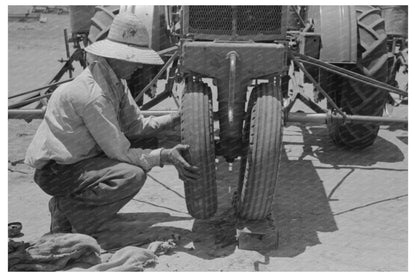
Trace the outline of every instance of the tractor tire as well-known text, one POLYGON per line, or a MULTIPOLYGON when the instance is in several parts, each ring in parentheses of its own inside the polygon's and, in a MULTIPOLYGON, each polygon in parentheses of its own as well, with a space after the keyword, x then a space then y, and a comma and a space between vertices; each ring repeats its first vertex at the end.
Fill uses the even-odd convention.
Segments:
MULTIPOLYGON (((388 77, 388 70, 387 63, 388 59, 387 48, 387 39, 384 22, 379 9, 371 6, 356 6, 358 37, 358 63, 354 67, 349 69, 382 82, 386 82, 388 77)), ((352 115, 382 116, 388 95, 385 91, 356 81, 344 79, 334 75, 330 75, 329 81, 333 84, 325 84, 330 87, 329 93, 334 97, 337 104, 345 113, 352 115)), ((357 123, 343 124, 339 122, 328 122, 329 135, 335 144, 348 148, 357 149, 361 149, 372 145, 377 137, 379 129, 379 125, 357 123)))
POLYGON ((283 124, 282 101, 280 90, 277 86, 269 84, 261 84, 254 88, 250 96, 248 107, 248 111, 243 133, 244 154, 241 159, 240 176, 236 202, 236 210, 237 214, 240 218, 252 220, 258 220, 266 218, 270 214, 274 197, 274 192, 278 182, 278 173, 282 143, 283 124))
POLYGON ((184 94, 182 98, 181 121, 181 143, 190 145, 190 155, 191 163, 199 168, 201 174, 199 179, 193 182, 185 182, 185 198, 188 211, 194 218, 201 219, 205 219, 214 215, 217 209, 217 193, 216 182, 215 159, 215 150, 211 93, 210 89, 206 84, 187 81, 184 94))
POLYGON ((96 6, 96 12, 91 19, 91 24, 89 32, 88 39, 89 45, 95 42, 106 38, 108 34, 111 25, 115 16, 119 13, 119 9, 115 7, 110 7, 96 6))

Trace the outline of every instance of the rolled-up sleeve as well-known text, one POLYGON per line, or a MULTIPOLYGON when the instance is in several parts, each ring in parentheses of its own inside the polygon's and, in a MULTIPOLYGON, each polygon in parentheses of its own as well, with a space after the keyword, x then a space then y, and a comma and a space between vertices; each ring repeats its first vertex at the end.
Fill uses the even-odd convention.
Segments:
POLYGON ((147 172, 153 167, 160 165, 160 155, 161 149, 157 149, 153 150, 149 149, 130 148, 130 142, 123 133, 119 125, 116 112, 109 99, 104 96, 99 96, 85 106, 82 116, 85 124, 98 145, 106 155, 110 158, 137 165, 147 172))

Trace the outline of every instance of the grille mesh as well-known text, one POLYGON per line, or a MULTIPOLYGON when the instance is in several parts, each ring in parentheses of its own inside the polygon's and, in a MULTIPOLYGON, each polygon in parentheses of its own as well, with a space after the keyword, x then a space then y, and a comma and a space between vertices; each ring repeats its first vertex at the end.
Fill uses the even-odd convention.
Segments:
POLYGON ((281 34, 282 6, 216 6, 189 6, 189 33, 215 34, 222 35, 232 35, 234 30, 236 35, 247 35, 270 34, 281 34), (235 20, 233 25, 233 19, 235 20))
POLYGON ((190 33, 197 33, 216 34, 231 35, 232 31, 232 6, 191 6, 189 9, 189 29, 190 33))
POLYGON ((237 26, 238 34, 243 35, 257 33, 267 33, 280 34, 281 28, 281 19, 282 7, 278 6, 242 6, 237 9, 237 26))

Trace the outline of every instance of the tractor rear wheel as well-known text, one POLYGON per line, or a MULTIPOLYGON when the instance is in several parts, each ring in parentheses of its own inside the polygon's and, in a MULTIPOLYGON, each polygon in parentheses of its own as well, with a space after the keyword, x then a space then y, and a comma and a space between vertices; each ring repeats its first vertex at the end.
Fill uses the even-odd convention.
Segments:
MULTIPOLYGON (((373 78, 379 81, 386 82, 388 77, 387 59, 388 60, 386 43, 387 39, 384 22, 379 9, 371 6, 356 6, 359 45, 358 46, 358 64, 353 68, 349 68, 356 72, 373 78)), ((328 86, 330 94, 334 97, 337 104, 346 114, 355 115, 382 116, 385 104, 387 100, 388 94, 380 89, 372 87, 356 81, 348 80, 342 78, 334 75, 330 75, 328 86)), ((377 137, 379 129, 379 125, 356 123, 344 124, 337 122, 328 123, 329 134, 335 144, 349 148, 364 148, 372 145, 377 137)))
POLYGON ((105 39, 107 36, 111 25, 115 16, 119 13, 119 9, 114 7, 108 7, 96 6, 96 12, 91 19, 91 24, 88 37, 89 45, 97 41, 105 39))
POLYGON ((240 176, 236 207, 239 217, 252 220, 264 219, 270 214, 274 197, 274 193, 278 180, 278 173, 282 143, 283 119, 281 97, 280 89, 276 86, 271 84, 261 84, 254 88, 250 96, 248 111, 243 134, 244 154, 241 160, 240 176))
POLYGON ((199 168, 201 174, 199 179, 193 182, 185 182, 185 195, 188 212, 195 218, 200 219, 208 218, 215 214, 217 207, 217 194, 216 183, 215 160, 215 150, 213 124, 213 118, 211 94, 211 90, 206 84, 199 82, 187 81, 184 94, 182 98, 181 119, 181 143, 190 145, 191 163, 199 168))

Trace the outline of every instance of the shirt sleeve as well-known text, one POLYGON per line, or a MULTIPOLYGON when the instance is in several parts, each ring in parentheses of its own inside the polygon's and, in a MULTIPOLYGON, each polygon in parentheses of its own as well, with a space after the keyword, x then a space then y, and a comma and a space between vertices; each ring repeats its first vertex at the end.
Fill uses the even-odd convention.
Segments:
POLYGON ((123 125, 123 131, 127 137, 148 137, 155 134, 160 130, 171 127, 172 125, 172 117, 169 115, 160 116, 156 117, 151 116, 147 117, 144 117, 134 100, 131 94, 126 85, 125 86, 126 90, 124 94, 121 106, 120 121, 123 125))
POLYGON ((110 158, 137 165, 144 169, 147 173, 154 166, 160 165, 160 155, 161 149, 152 150, 148 149, 130 148, 130 143, 126 137, 122 132, 118 123, 116 112, 110 101, 104 96, 98 96, 95 100, 90 102, 86 105, 82 115, 85 124, 94 139, 105 154, 110 158))

